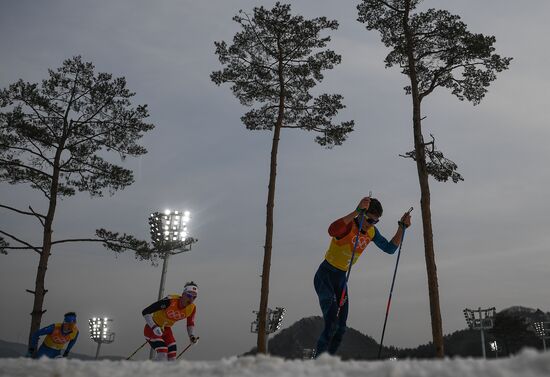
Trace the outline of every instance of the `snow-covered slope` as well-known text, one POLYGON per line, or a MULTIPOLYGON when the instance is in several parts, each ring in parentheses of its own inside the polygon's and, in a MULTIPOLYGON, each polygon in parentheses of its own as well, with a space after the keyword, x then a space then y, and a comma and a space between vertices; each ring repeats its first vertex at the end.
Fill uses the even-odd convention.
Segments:
POLYGON ((287 361, 278 358, 264 357, 254 357, 232 358, 218 361, 198 362, 181 361, 170 363, 162 363, 147 361, 86 361, 59 359, 55 360, 5 359, 0 360, 0 376, 19 377, 97 377, 101 376, 132 377, 149 377, 153 376, 174 377, 250 377, 254 376, 271 377, 358 377, 362 376, 375 377, 469 377, 477 376, 484 377, 550 377, 550 352, 540 353, 532 350, 528 350, 513 358, 488 361, 480 359, 449 359, 440 361, 426 360, 411 360, 368 362, 341 361, 340 359, 328 356, 323 356, 317 360, 297 361, 287 361))

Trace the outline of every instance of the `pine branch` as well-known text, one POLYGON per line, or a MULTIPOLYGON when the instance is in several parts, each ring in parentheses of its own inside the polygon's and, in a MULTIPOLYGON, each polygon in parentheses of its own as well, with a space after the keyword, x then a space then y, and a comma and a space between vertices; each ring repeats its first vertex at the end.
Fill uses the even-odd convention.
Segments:
POLYGON ((26 246, 27 249, 31 249, 38 253, 38 254, 42 254, 40 250, 41 249, 40 247, 36 247, 8 233, 1 230, 0 229, 0 233, 5 235, 18 242, 26 246))

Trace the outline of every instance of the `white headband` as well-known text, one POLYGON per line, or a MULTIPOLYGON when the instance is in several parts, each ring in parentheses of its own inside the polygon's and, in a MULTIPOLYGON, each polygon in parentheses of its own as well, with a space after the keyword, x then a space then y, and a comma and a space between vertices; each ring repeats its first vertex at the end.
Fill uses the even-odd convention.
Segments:
POLYGON ((184 288, 183 293, 189 292, 194 293, 197 295, 198 295, 198 287, 194 285, 189 285, 184 288))

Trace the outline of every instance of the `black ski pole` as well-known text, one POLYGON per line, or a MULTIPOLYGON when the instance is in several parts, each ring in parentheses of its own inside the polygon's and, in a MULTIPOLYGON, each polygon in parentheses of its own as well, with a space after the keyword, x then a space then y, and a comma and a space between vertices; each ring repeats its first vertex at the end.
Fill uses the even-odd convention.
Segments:
POLYGON ((362 228, 365 212, 364 210, 360 210, 360 219, 358 231, 354 245, 346 277, 339 302, 336 314, 336 319, 338 319, 341 309, 345 303, 345 299, 347 288, 347 286, 356 250, 359 240, 360 233, 362 228))
POLYGON ((147 344, 147 341, 145 341, 142 345, 135 350, 130 356, 126 358, 126 360, 130 360, 133 356, 147 344))
POLYGON ((200 339, 200 337, 197 337, 196 340, 196 342, 194 343, 193 342, 191 343, 183 350, 177 355, 176 360, 180 358, 180 356, 184 353, 194 344, 200 339))
MULTIPOLYGON (((346 277, 339 302, 336 314, 336 319, 338 319, 341 309, 345 302, 345 298, 347 289, 347 285, 351 271, 356 250, 359 240, 363 222, 365 215, 367 211, 363 209, 360 212, 361 217, 360 218, 359 226, 351 257, 347 272, 346 277)), ((368 199, 370 199, 372 195, 372 191, 369 191, 368 199)))
MULTIPOLYGON (((388 300, 387 305, 385 317, 382 333, 381 339, 378 352, 378 359, 380 359, 382 349, 386 326, 389 313, 394 286, 396 277, 397 270, 400 258, 402 245, 403 245, 406 227, 403 223, 403 232, 401 242, 399 248, 395 267, 394 271, 388 300)), ((407 213, 409 214, 413 210, 412 206, 407 213)))

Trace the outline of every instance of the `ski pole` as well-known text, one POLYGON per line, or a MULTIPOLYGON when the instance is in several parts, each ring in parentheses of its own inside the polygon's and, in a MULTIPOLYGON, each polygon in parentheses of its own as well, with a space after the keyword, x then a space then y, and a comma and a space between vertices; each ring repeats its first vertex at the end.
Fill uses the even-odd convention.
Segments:
MULTIPOLYGON (((399 248, 395 267, 393 275, 392 282, 388 299, 385 317, 382 333, 381 339, 378 352, 378 359, 380 359, 382 349, 383 345, 383 341, 388 317, 391 303, 392 296, 395 282, 397 270, 400 258, 402 245, 403 245, 405 233, 406 228, 404 224, 402 224, 403 230, 401 242, 399 248)), ((413 210, 412 206, 407 213, 408 215, 413 210)))
POLYGON ((200 337, 197 337, 196 340, 196 342, 194 343, 193 342, 191 343, 183 350, 177 355, 176 360, 180 358, 180 356, 184 353, 194 344, 200 339, 200 337))
POLYGON ((365 211, 361 209, 360 214, 360 219, 358 231, 354 245, 349 265, 341 295, 336 315, 336 319, 338 319, 340 311, 345 302, 345 298, 346 294, 347 286, 353 263, 354 257, 359 240, 364 218, 365 211))
POLYGON ((145 341, 142 345, 135 350, 130 356, 126 358, 126 360, 130 360, 133 356, 147 344, 147 341, 145 341))

